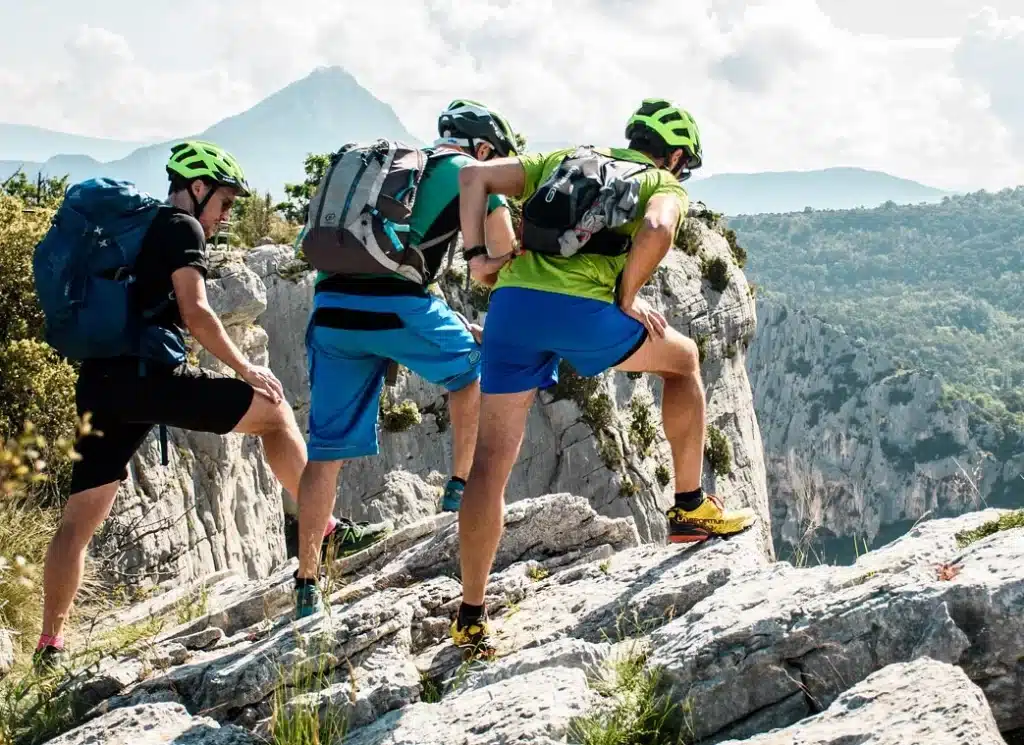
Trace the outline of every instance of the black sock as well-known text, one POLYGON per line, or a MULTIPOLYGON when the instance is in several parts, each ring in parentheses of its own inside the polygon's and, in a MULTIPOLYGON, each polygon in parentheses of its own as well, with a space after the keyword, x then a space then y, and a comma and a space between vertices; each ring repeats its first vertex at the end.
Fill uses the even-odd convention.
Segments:
POLYGON ((460 477, 454 476, 453 475, 450 479, 451 482, 455 482, 461 484, 464 488, 466 484, 466 481, 460 477))
POLYGON ((700 507, 704 501, 704 493, 702 487, 698 487, 696 490, 688 492, 677 492, 674 497, 675 507, 687 511, 691 511, 700 507))
POLYGON ((302 578, 298 577, 298 569, 293 573, 293 577, 295 581, 295 587, 300 588, 311 585, 315 586, 317 582, 315 578, 302 578))
POLYGON ((480 621, 484 614, 484 605, 469 605, 463 602, 459 607, 458 616, 458 623, 459 627, 465 627, 480 621))

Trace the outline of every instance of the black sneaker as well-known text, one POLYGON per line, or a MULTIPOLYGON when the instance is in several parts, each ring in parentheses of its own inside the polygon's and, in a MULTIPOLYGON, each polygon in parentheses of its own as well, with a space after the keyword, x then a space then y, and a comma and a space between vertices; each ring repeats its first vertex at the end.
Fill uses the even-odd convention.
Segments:
POLYGON ((33 667, 33 671, 38 675, 50 675, 66 667, 69 660, 69 654, 62 648, 47 645, 35 652, 32 659, 33 667))
POLYGON ((375 523, 371 523, 367 521, 355 522, 345 518, 339 518, 334 531, 324 539, 323 560, 326 561, 326 555, 333 549, 334 558, 340 558, 359 551, 386 537, 393 529, 393 523, 386 521, 375 523))

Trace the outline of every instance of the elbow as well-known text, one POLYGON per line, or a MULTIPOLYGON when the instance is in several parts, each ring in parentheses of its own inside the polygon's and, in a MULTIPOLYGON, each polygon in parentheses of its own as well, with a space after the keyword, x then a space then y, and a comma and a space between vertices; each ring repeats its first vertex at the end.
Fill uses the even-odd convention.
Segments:
POLYGON ((664 216, 660 215, 651 215, 645 217, 643 227, 644 231, 661 240, 665 240, 672 241, 675 233, 675 225, 664 216))
POLYGON ((195 335, 200 332, 208 326, 213 315, 212 309, 207 306, 199 304, 192 305, 180 308, 182 319, 185 324, 191 332, 195 335))
POLYGON ((460 191, 467 191, 475 189, 480 189, 484 184, 484 180, 483 167, 478 163, 470 163, 460 169, 458 177, 460 191))

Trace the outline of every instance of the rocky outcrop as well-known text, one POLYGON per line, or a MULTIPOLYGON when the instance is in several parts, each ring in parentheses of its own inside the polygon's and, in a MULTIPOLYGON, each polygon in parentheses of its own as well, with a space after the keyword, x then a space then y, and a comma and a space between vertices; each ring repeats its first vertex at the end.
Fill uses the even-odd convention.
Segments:
POLYGON ((0 679, 8 674, 13 666, 15 661, 15 656, 14 641, 9 630, 0 627, 0 679))
MULTIPOLYGON (((910 743, 928 743, 932 745, 1005 745, 981 690, 958 668, 921 657, 914 662, 891 665, 872 675, 843 694, 824 712, 793 726, 741 741, 748 745, 844 745, 853 742, 863 745, 906 745, 910 743)), ((722 745, 740 745, 740 740, 733 740, 722 745)))
MULTIPOLYGON (((512 473, 507 492, 508 502, 551 491, 568 491, 586 496, 599 513, 613 517, 632 516, 643 541, 665 540, 664 510, 671 504, 671 458, 660 429, 661 382, 657 377, 607 373, 592 379, 581 379, 564 366, 559 387, 540 393, 530 415, 520 457, 512 473)), ((705 356, 703 367, 708 404, 708 423, 727 440, 731 460, 716 473, 710 462, 705 467, 706 487, 722 495, 729 504, 752 506, 764 517, 768 511, 760 438, 745 367, 745 347, 754 334, 756 323, 753 301, 742 273, 733 263, 726 239, 697 220, 690 220, 702 257, 673 250, 642 293, 680 330, 698 340, 705 356), (702 276, 701 259, 719 258, 728 265, 729 284, 719 293, 702 276)), ((451 459, 446 392, 403 370, 396 387, 385 390, 390 402, 413 401, 421 420, 403 431, 380 430, 380 455, 349 462, 342 471, 336 512, 360 519, 391 519, 399 526, 435 510, 451 459)), ((289 246, 264 246, 249 253, 245 261, 267 286, 268 310, 257 320, 269 335, 271 361, 303 422, 309 404, 303 339, 313 293, 313 275, 297 263, 289 246)), ((436 288, 453 307, 486 327, 486 291, 477 286, 465 291, 465 265, 459 255, 436 288)), ((766 552, 771 552, 766 518, 760 524, 766 552)))
MULTIPOLYGON (((168 466, 161 465, 158 431, 155 427, 129 465, 129 478, 120 489, 114 509, 92 545, 96 566, 103 578, 115 586, 142 587, 169 580, 187 581, 224 569, 236 570, 251 578, 265 577, 284 560, 281 490, 266 461, 259 438, 234 434, 222 436, 169 428, 168 466)), ((268 335, 255 321, 267 308, 267 291, 258 275, 231 256, 218 256, 207 290, 211 305, 220 316, 231 338, 249 358, 260 364, 268 364, 268 335)), ((201 348, 193 361, 222 372, 230 372, 201 348)))
MULTIPOLYGON (((169 466, 161 466, 155 429, 134 459, 112 515, 93 547, 100 567, 113 584, 133 585, 159 583, 173 577, 186 581, 227 568, 251 578, 267 577, 283 559, 280 490, 268 467, 258 438, 237 435, 219 436, 170 429, 169 466)), ((664 512, 672 500, 672 461, 660 428, 660 378, 611 373, 584 380, 564 366, 558 387, 541 393, 529 417, 525 441, 506 493, 509 503, 547 492, 567 491, 585 496, 599 513, 611 517, 632 517, 642 541, 665 542, 664 512)), ((700 342, 714 455, 705 466, 705 487, 724 497, 728 504, 753 506, 762 519, 758 525, 765 553, 771 556, 766 485, 759 433, 744 363, 744 349, 756 329, 753 301, 741 271, 732 264, 726 239, 697 220, 690 220, 700 256, 673 250, 643 293, 675 326, 700 342), (716 291, 702 275, 702 258, 722 260, 729 283, 716 291)), ((380 432, 381 454, 348 462, 340 477, 336 513, 356 519, 389 520, 400 526, 436 513, 452 455, 446 392, 403 370, 395 387, 386 389, 386 407, 410 400, 407 421, 388 416, 380 432)), ((244 253, 217 254, 207 294, 233 339, 253 360, 270 365, 281 380, 301 426, 305 429, 309 399, 304 340, 313 289, 313 276, 287 246, 263 246, 244 253)), ((465 265, 459 256, 436 287, 458 311, 485 324, 486 293, 478 286, 465 290, 465 265)), ((196 362, 224 372, 216 360, 200 349, 196 362)))
POLYGON ((764 446, 775 542, 780 552, 787 555, 802 542, 820 545, 809 537, 830 538, 823 553, 826 561, 852 562, 854 541, 876 544, 900 535, 920 518, 956 515, 988 505, 1010 507, 1024 503, 1024 445, 1018 432, 1006 432, 987 420, 979 408, 967 402, 946 400, 940 377, 926 372, 903 370, 864 343, 846 335, 810 315, 773 302, 758 301, 759 330, 750 350, 748 365, 764 446))
MULTIPOLYGON (((582 498, 561 493, 512 504, 487 595, 500 657, 491 663, 465 663, 446 637, 458 601, 456 518, 441 514, 404 526, 384 541, 339 562, 328 573, 329 610, 298 622, 290 620, 290 567, 261 582, 224 573, 207 581, 207 609, 196 619, 166 629, 132 657, 107 660, 100 674, 77 687, 81 710, 99 743, 128 741, 118 729, 157 706, 176 715, 171 726, 206 728, 210 723, 184 720, 181 708, 264 737, 299 722, 320 728, 321 742, 347 731, 346 743, 572 742, 579 727, 631 722, 624 685, 656 672, 641 704, 667 708, 666 731, 703 744, 766 736, 753 742, 827 742, 831 726, 856 736, 882 720, 906 742, 990 742, 994 726, 1007 733, 1024 725, 1024 672, 1018 659, 1024 642, 1024 529, 1006 530, 962 546, 956 535, 999 516, 996 510, 930 522, 849 567, 796 568, 767 562, 755 531, 693 547, 641 545, 632 518, 603 518, 582 498)), ((144 606, 148 614, 164 614, 179 602, 158 596, 144 606)), ((124 613, 106 618, 99 626, 127 624, 124 613)))

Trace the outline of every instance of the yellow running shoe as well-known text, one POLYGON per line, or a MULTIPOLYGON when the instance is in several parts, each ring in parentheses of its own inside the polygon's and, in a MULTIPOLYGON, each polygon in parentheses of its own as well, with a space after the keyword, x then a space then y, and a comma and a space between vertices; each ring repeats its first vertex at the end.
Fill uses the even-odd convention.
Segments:
POLYGON ((757 518, 753 509, 745 508, 734 510, 726 510, 720 498, 711 494, 706 494, 703 503, 695 510, 687 511, 677 507, 670 508, 666 514, 669 525, 669 543, 687 543, 702 542, 712 537, 732 535, 743 531, 751 526, 757 518))
POLYGON ((457 616, 450 626, 451 636, 456 647, 460 648, 471 657, 488 659, 495 656, 497 651, 490 639, 490 628, 486 615, 478 621, 461 628, 460 629, 457 616))

